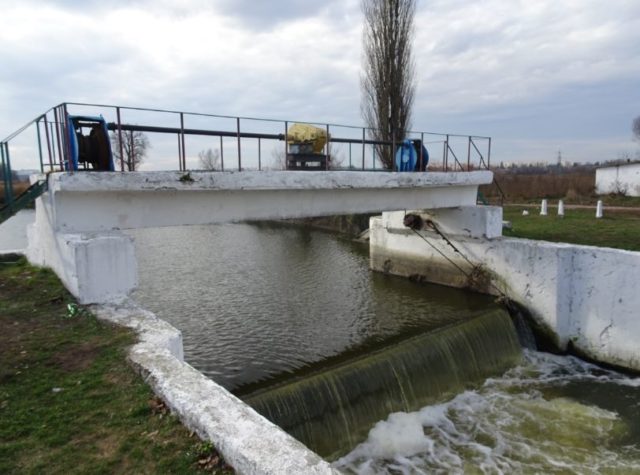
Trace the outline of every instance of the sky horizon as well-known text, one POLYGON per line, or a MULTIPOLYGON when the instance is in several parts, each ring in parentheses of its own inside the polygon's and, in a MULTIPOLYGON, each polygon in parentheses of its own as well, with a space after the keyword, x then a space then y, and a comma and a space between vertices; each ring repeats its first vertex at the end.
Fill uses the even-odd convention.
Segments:
MULTIPOLYGON (((359 0, 328 0, 317 6, 303 0, 287 0, 270 4, 238 0, 135 0, 124 3, 115 0, 76 2, 70 0, 24 1, 5 4, 0 32, 0 99, 3 105, 0 115, 0 137, 4 137, 60 101, 85 102, 193 111, 224 115, 303 120, 361 126, 360 93, 362 18, 359 0)), ((555 162, 559 150, 567 162, 594 162, 628 157, 640 159, 640 143, 632 139, 631 122, 640 112, 640 54, 640 2, 629 0, 583 1, 427 0, 417 2, 413 48, 416 67, 416 94, 412 117, 413 130, 492 136, 492 162, 555 162)))

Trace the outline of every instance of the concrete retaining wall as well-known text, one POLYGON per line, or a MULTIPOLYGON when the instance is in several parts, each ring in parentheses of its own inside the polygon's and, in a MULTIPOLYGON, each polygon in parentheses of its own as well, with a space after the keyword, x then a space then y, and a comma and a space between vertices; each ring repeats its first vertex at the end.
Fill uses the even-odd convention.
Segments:
MULTIPOLYGON (((640 253, 621 250, 498 237, 487 239, 496 231, 482 231, 487 227, 469 220, 461 223, 457 231, 450 225, 447 230, 457 248, 475 264, 481 265, 477 268, 467 262, 433 231, 421 230, 419 236, 401 224, 404 213, 385 213, 370 221, 371 267, 376 270, 458 287, 469 287, 487 293, 498 294, 498 289, 529 309, 536 322, 552 333, 559 348, 567 349, 569 343, 585 355, 598 361, 640 371, 640 351, 636 341, 640 334, 640 293, 637 289, 640 278, 640 253), (473 278, 467 277, 442 255, 450 259, 473 278)), ((495 221, 495 214, 499 208, 479 207, 476 212, 487 213, 487 222, 495 221)), ((450 210, 451 215, 464 216, 465 210, 450 210)), ((438 216, 423 214, 438 222, 438 216)), ((437 210, 444 215, 450 214, 444 210, 437 210)))
POLYGON ((183 361, 182 341, 180 332, 166 322, 132 304, 118 306, 95 306, 91 309, 99 318, 135 329, 140 341, 130 349, 129 358, 155 392, 161 397, 186 426, 204 439, 212 441, 227 462, 240 474, 292 474, 338 474, 327 462, 220 386, 183 361))

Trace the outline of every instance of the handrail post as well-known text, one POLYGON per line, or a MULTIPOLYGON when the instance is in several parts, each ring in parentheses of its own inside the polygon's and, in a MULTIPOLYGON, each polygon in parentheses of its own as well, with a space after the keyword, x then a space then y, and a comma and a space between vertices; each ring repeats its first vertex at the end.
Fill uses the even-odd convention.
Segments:
POLYGON ((395 156, 396 145, 395 136, 395 132, 393 126, 393 124, 391 124, 391 128, 392 144, 390 156, 391 162, 391 170, 393 171, 397 171, 396 169, 395 156))
POLYGON ((327 137, 326 146, 326 151, 325 170, 329 171, 330 166, 329 168, 329 163, 331 159, 330 154, 330 141, 329 124, 327 124, 326 127, 326 133, 327 137))
POLYGON ((443 146, 443 155, 444 171, 448 171, 448 141, 449 137, 447 133, 443 146))
POLYGON ((119 144, 120 160, 121 171, 124 172, 124 152, 122 132, 120 107, 118 106, 116 107, 117 121, 118 140, 119 144))
POLYGON ((4 142, 0 142, 0 156, 1 166, 0 170, 2 171, 4 191, 4 205, 9 207, 10 199, 8 181, 8 177, 5 160, 4 146, 5 144, 4 142))
POLYGON ((39 154, 40 170, 42 174, 44 171, 44 167, 42 149, 42 145, 40 129, 40 122, 41 118, 38 118, 35 123, 37 135, 38 149, 39 154))
POLYGON ((224 171, 224 155, 223 142, 223 138, 221 134, 220 137, 220 151, 221 167, 221 171, 224 171))
POLYGON ((284 130, 284 150, 283 165, 285 170, 289 169, 288 168, 288 161, 287 157, 288 149, 288 121, 285 121, 284 124, 285 129, 284 130))
POLYGON ((183 171, 182 160, 182 152, 180 139, 180 135, 181 134, 177 133, 176 136, 178 148, 178 154, 179 170, 182 171, 183 171))
POLYGON ((470 171, 470 160, 471 142, 472 139, 470 135, 468 138, 468 148, 467 167, 467 171, 470 171))
POLYGON ((376 168, 376 148, 374 144, 372 147, 372 169, 375 170, 376 168))
POLYGON ((66 156, 67 163, 71 164, 72 160, 71 154, 71 150, 70 135, 71 131, 69 130, 68 117, 67 104, 63 103, 62 107, 61 112, 63 116, 62 127, 63 136, 64 152, 66 156))
POLYGON ((365 145, 365 129, 363 126, 362 133, 362 170, 365 170, 365 152, 366 154, 365 145))
POLYGON ((424 143, 424 134, 425 133, 421 132, 420 147, 420 152, 419 156, 420 160, 419 170, 420 172, 425 171, 426 167, 424 167, 423 163, 424 159, 423 155, 424 143))
POLYGON ((128 159, 128 171, 135 171, 135 146, 134 135, 133 130, 129 136, 130 142, 129 147, 130 145, 130 153, 128 159))
POLYGON ((237 139, 238 159, 238 170, 242 172, 241 159, 241 147, 240 126, 240 118, 236 116, 237 134, 237 139))
POLYGON ((49 131, 49 126, 46 113, 43 115, 44 123, 45 134, 46 140, 48 153, 49 163, 49 169, 50 173, 54 169, 52 156, 51 143, 49 131))
POLYGON ((13 212, 14 206, 14 202, 12 178, 12 174, 9 149, 9 145, 6 141, 4 144, 3 163, 4 186, 5 188, 5 206, 8 206, 10 211, 13 212))
POLYGON ((492 140, 490 136, 488 139, 488 146, 487 165, 487 169, 490 169, 490 165, 491 149, 491 142, 492 140))
MULTIPOLYGON (((60 117, 59 108, 54 109, 55 127, 56 136, 58 148, 58 156, 62 172, 65 171, 65 168, 63 155, 61 142, 60 131, 60 117)), ((67 166, 69 165, 67 162, 67 166)))
POLYGON ((184 122, 184 113, 180 112, 180 123, 181 127, 180 138, 180 142, 182 158, 182 170, 185 171, 187 170, 186 163, 186 152, 185 145, 184 122))
POLYGON ((258 170, 261 171, 261 139, 262 138, 258 137, 258 170))

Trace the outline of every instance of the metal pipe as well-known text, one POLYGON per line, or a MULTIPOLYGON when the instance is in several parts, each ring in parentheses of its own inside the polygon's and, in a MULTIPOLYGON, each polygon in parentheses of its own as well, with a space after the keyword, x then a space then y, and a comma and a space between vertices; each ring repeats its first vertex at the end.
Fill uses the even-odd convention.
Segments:
POLYGON ((353 168, 352 167, 352 145, 353 144, 349 143, 349 169, 353 168))
POLYGON ((491 150, 491 146, 492 140, 490 136, 488 139, 488 146, 487 165, 487 169, 490 169, 490 164, 491 150))
MULTIPOLYGON (((121 126, 123 131, 137 131, 153 133, 170 133, 181 134, 181 128, 163 127, 142 125, 122 124, 121 126)), ((184 135, 190 135, 211 136, 232 137, 237 138, 238 135, 237 131, 226 131, 198 129, 184 129, 184 135)), ((244 139, 261 139, 286 141, 286 134, 269 134, 263 133, 241 132, 240 137, 244 139)), ((336 143, 364 143, 368 145, 385 145, 390 146, 392 142, 367 139, 360 140, 356 139, 332 137, 329 142, 336 143)), ((107 123, 108 130, 117 130, 117 125, 114 123, 107 123)), ((285 121, 287 127, 289 122, 285 121)))
POLYGON ((467 171, 470 171, 470 160, 471 142, 471 136, 469 136, 468 143, 468 147, 467 166, 467 171))
POLYGON ((124 150, 123 146, 122 127, 121 120, 120 107, 116 107, 117 119, 117 126, 118 138, 120 153, 120 159, 121 171, 124 172, 124 150))
POLYGON ((237 132, 237 143, 238 163, 238 170, 242 172, 241 157, 241 149, 240 122, 240 118, 238 117, 236 118, 237 132))
POLYGON ((261 171, 261 138, 258 138, 258 170, 261 171))

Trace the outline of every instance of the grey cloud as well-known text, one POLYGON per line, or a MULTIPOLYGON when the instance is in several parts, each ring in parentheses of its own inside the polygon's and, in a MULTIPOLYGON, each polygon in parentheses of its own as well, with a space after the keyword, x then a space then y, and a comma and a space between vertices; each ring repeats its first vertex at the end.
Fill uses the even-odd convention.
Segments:
POLYGON ((237 18, 251 28, 262 30, 272 28, 280 24, 295 20, 318 16, 320 14, 327 14, 338 19, 343 17, 344 13, 354 11, 354 1, 329 0, 322 2, 312 2, 308 0, 284 0, 275 2, 248 0, 219 0, 217 7, 223 14, 237 18))

